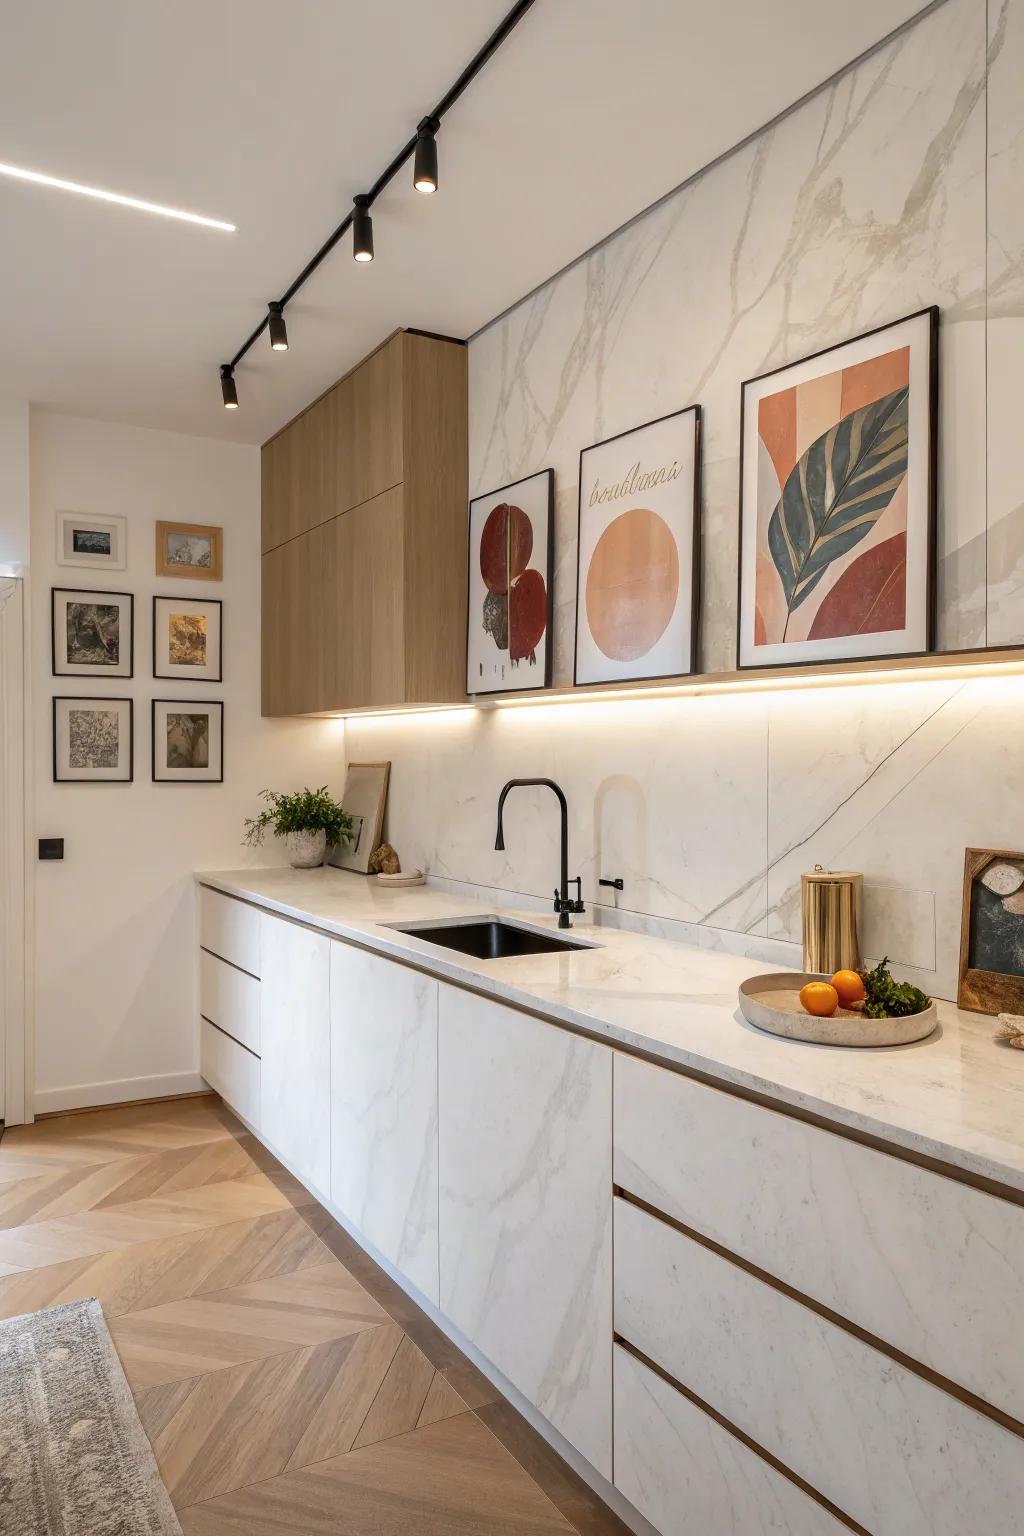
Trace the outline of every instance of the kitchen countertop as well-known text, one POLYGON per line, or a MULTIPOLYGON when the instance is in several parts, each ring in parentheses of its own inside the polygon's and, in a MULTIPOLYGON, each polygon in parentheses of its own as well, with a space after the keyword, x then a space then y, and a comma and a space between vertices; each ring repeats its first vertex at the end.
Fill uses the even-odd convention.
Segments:
POLYGON ((754 1030, 737 1011, 737 987, 742 980, 780 967, 576 919, 571 935, 597 947, 487 961, 442 949, 385 924, 493 913, 530 927, 556 930, 557 918, 423 886, 389 889, 368 878, 329 867, 306 871, 276 867, 195 873, 198 882, 502 1000, 514 1003, 611 1043, 749 1091, 1024 1192, 1024 1055, 994 1043, 995 1020, 939 1002, 940 1029, 926 1041, 900 1048, 846 1049, 783 1040, 754 1030))

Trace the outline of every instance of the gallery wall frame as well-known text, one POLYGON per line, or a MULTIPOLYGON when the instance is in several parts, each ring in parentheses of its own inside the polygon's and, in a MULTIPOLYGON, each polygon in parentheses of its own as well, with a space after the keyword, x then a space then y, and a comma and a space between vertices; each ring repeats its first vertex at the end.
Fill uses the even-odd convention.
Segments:
POLYGON ((131 697, 119 696, 58 695, 52 698, 52 770, 54 783, 125 784, 134 781, 134 702, 131 697), (117 751, 115 761, 106 760, 117 751), (91 724, 84 717, 93 716, 91 724))
POLYGON ((51 591, 51 668, 53 677, 132 678, 134 674, 134 596, 130 593, 104 590, 54 587, 51 591))
POLYGON ((127 563, 127 517, 121 514, 91 515, 59 510, 56 515, 56 563, 61 566, 91 569, 124 570, 127 563))
POLYGON ((223 682, 223 600, 178 598, 172 595, 154 594, 152 605, 152 676, 158 680, 223 682), (180 633, 175 636, 175 618, 184 621, 179 627, 180 633), (199 626, 188 624, 189 619, 201 621, 199 626))
MULTIPOLYGON (((668 677, 688 675, 698 672, 701 600, 703 493, 702 458, 702 410, 700 404, 692 404, 630 428, 579 450, 576 570, 576 605, 573 676, 574 686, 655 682, 668 677), (679 592, 665 627, 632 669, 628 664, 595 674, 594 658, 582 658, 581 651, 594 648, 580 642, 583 622, 592 634, 589 618, 582 613, 589 599, 584 589, 584 560, 589 578, 592 554, 584 532, 583 506, 588 473, 588 455, 597 456, 603 450, 627 446, 628 439, 636 438, 639 451, 645 434, 649 440, 670 435, 673 427, 680 429, 676 445, 683 454, 692 455, 692 469, 681 466, 679 491, 686 493, 676 507, 666 506, 661 510, 672 517, 679 592), (674 650, 674 659, 667 658, 655 669, 647 659, 666 645, 674 650), (674 617, 681 598, 690 610, 679 623, 674 617), (672 630, 668 643, 663 640, 668 629, 672 630), (582 671, 596 675, 581 676, 582 671)), ((656 509, 626 508, 626 515, 648 510, 661 521, 666 521, 656 509)), ((653 499, 643 487, 626 499, 653 499)))
MULTIPOLYGON (((939 425, 939 307, 933 305, 887 322, 744 381, 741 385, 739 503, 740 547, 737 581, 737 669, 743 671, 782 666, 787 668, 820 667, 830 662, 909 659, 933 652, 935 639, 938 439, 939 425), (915 499, 916 513, 911 525, 912 508, 907 511, 906 585, 914 584, 917 644, 852 646, 849 636, 838 646, 819 648, 815 654, 796 654, 797 646, 781 654, 782 646, 757 644, 763 655, 753 661, 751 637, 757 627, 754 612, 743 605, 753 598, 758 529, 749 520, 757 514, 756 438, 751 439, 751 391, 767 381, 779 382, 786 373, 795 376, 807 368, 817 380, 828 377, 825 371, 812 367, 825 358, 861 348, 900 328, 921 332, 915 344, 923 355, 913 360, 910 371, 918 377, 908 387, 908 410, 918 410, 923 415, 925 444, 915 440, 915 464, 911 465, 921 485, 915 499), (911 526, 916 552, 911 550, 911 526), (909 399, 912 389, 920 398, 909 399), (755 500, 750 503, 752 482, 755 500)), ((873 354, 877 359, 885 356, 880 349, 873 354)))
POLYGON ((188 580, 221 581, 223 576, 223 528, 215 525, 204 525, 164 520, 157 520, 155 528, 155 572, 157 577, 188 580))
MULTIPOLYGON (((466 661, 467 696, 496 697, 503 693, 551 686, 553 658, 554 470, 549 467, 470 499, 468 511, 467 622, 466 661), (482 601, 500 602, 501 595, 480 590, 488 585, 481 571, 481 541, 489 522, 502 506, 519 510, 526 516, 533 531, 533 518, 540 522, 541 539, 534 542, 520 576, 539 575, 545 587, 542 600, 543 648, 539 662, 519 670, 520 658, 512 658, 512 585, 509 568, 512 518, 506 513, 503 529, 506 571, 505 613, 506 645, 501 648, 479 615, 482 601), (501 655, 508 653, 507 672, 500 677, 501 655), (496 682, 496 687, 479 686, 484 681, 496 682), (480 676, 483 669, 494 675, 480 676)), ((531 583, 534 614, 536 620, 536 581, 531 583)))
POLYGON ((196 785, 222 783, 224 776, 224 705, 222 700, 154 699, 151 704, 151 776, 154 783, 196 785))
POLYGON ((958 996, 958 1006, 966 1010, 995 1014, 1002 1012, 1024 1014, 1024 852, 992 849, 966 848, 965 853, 958 996), (1008 967, 1015 963, 1022 965, 1018 973, 1008 967), (997 964, 1007 965, 1007 969, 996 969, 997 964))

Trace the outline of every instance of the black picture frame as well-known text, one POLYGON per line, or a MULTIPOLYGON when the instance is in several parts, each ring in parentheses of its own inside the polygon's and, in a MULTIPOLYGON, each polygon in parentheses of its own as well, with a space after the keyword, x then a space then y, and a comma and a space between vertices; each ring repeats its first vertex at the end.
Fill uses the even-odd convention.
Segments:
POLYGON ((736 629, 736 667, 738 671, 755 671, 785 668, 820 668, 865 661, 910 659, 931 654, 935 649, 937 586, 936 569, 939 406, 939 360, 940 306, 932 305, 896 318, 742 381, 740 388, 739 489, 738 520, 739 530, 736 629), (926 489, 926 591, 925 614, 926 644, 924 649, 899 652, 884 652, 847 658, 806 658, 802 660, 743 662, 742 657, 744 509, 744 453, 746 438, 746 395, 749 386, 787 371, 806 362, 812 362, 856 342, 870 339, 896 327, 924 317, 929 317, 928 420, 929 442, 927 456, 928 483, 926 489))
POLYGON ((637 425, 580 449, 578 463, 576 578, 576 597, 574 615, 573 687, 593 687, 612 686, 625 689, 647 683, 663 682, 670 678, 698 675, 700 668, 700 641, 702 608, 703 548, 703 413, 700 403, 694 403, 637 425), (651 427, 692 413, 694 417, 694 447, 691 614, 690 639, 690 668, 688 672, 659 673, 625 679, 615 678, 605 682, 591 681, 581 684, 578 680, 579 618, 580 597, 583 464, 586 453, 651 427))
POLYGON ((157 698, 151 699, 151 778, 153 783, 168 785, 178 785, 199 786, 224 783, 224 727, 225 713, 223 700, 207 699, 157 698), (168 705, 182 711, 194 708, 201 711, 219 711, 219 723, 220 770, 217 776, 189 778, 173 778, 161 777, 157 772, 156 731, 158 709, 159 705, 168 705))
POLYGON ((134 700, 131 696, 53 695, 51 713, 52 781, 56 784, 100 784, 116 786, 134 782, 134 700), (59 772, 57 745, 57 728, 58 706, 62 703, 90 704, 101 706, 107 704, 128 704, 128 772, 127 777, 99 779, 76 775, 64 775, 59 772))
POLYGON ((166 680, 187 683, 222 683, 224 679, 223 661, 224 657, 223 626, 223 600, 214 598, 179 598, 176 594, 154 593, 152 600, 152 675, 155 680, 166 680), (191 679, 176 673, 165 673, 157 670, 157 623, 158 605, 162 602, 177 602, 186 607, 191 606, 218 607, 218 671, 216 676, 207 676, 191 679))
POLYGON ((467 603, 465 665, 467 698, 493 698, 520 692, 530 692, 551 688, 553 667, 553 640, 554 532, 554 468, 549 467, 522 476, 500 487, 470 498, 467 507, 467 552, 466 585, 467 603), (470 690, 468 686, 472 619, 468 599, 471 588, 474 553, 472 534, 472 507, 478 501, 491 500, 528 482, 541 477, 547 477, 547 536, 545 553, 546 609, 544 682, 540 685, 512 686, 507 688, 470 690))
POLYGON ((82 588, 56 586, 51 588, 51 676, 56 677, 74 677, 105 678, 117 681, 132 679, 134 675, 135 609, 133 593, 92 587, 82 588), (127 600, 129 621, 128 626, 128 671, 116 670, 99 667, 71 667, 61 671, 58 667, 57 646, 57 603, 60 595, 93 599, 113 598, 127 600))

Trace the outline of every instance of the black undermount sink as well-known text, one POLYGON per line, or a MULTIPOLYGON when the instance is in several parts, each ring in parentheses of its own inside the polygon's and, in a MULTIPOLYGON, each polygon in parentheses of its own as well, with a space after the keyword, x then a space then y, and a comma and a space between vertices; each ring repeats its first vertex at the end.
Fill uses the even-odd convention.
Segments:
POLYGON ((594 947, 585 941, 573 940, 527 928, 492 917, 478 919, 386 925, 398 931, 420 938, 429 943, 482 959, 494 959, 594 947))

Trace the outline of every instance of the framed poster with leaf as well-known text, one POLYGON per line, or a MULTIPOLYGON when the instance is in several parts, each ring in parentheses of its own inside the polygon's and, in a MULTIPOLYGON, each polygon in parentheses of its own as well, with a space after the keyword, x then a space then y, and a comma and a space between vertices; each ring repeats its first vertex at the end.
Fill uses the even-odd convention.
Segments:
POLYGON ((933 648, 938 309, 933 307, 746 382, 742 385, 738 663, 743 668, 920 654, 933 648))

